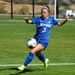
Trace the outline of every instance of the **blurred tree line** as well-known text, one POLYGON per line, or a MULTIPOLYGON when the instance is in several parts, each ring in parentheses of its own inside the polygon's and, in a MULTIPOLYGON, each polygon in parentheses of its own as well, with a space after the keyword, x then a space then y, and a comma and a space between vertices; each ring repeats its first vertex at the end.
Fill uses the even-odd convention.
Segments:
MULTIPOLYGON (((53 3, 54 5, 54 0, 34 0, 35 4, 39 4, 37 5, 41 4, 39 5, 45 5, 49 4, 50 1, 52 5, 53 3)), ((26 4, 24 3, 29 4, 31 4, 33 0, 14 0, 12 1, 16 4, 20 4, 18 3, 22 4, 26 4)), ((64 0, 66 1, 63 0, 59 0, 59 3, 62 4, 66 5, 68 3, 64 2, 67 1, 67 2, 71 4, 72 2, 74 5, 75 1, 75 0, 64 0)), ((4 0, 2 1, 10 2, 12 0, 4 0)))
MULTIPOLYGON (((23 6, 19 9, 14 8, 14 9, 13 13, 16 14, 24 14, 28 15, 29 11, 29 8, 25 5, 21 5, 23 6)), ((5 3, 0 3, 0 14, 9 14, 12 12, 8 13, 8 12, 6 9, 5 11, 6 5, 5 3)))
MULTIPOLYGON (((14 0, 12 1, 16 4, 32 4, 32 0, 14 0)), ((38 4, 43 5, 49 4, 49 1, 51 0, 34 0, 36 5, 37 4, 40 5, 38 4)), ((10 2, 12 0, 4 0, 2 1, 10 2)))
MULTIPOLYGON (((16 14, 31 14, 29 11, 29 7, 23 4, 32 4, 32 2, 33 0, 13 0, 14 4, 22 4, 21 8, 20 9, 14 8, 14 9, 13 13, 16 14)), ((62 6, 63 4, 64 8, 65 9, 70 9, 69 5, 71 5, 75 3, 75 0, 59 0, 59 4, 58 2, 59 6, 62 6), (66 1, 67 1, 67 2, 66 3, 66 1)), ((54 4, 54 0, 34 0, 35 4, 36 5, 49 5, 49 2, 52 6, 54 4)), ((0 14, 6 14, 7 13, 8 15, 8 10, 5 10, 6 4, 1 4, 0 2, 0 14)), ((53 14, 54 12, 53 6, 51 9, 50 7, 51 12, 49 13, 53 14)), ((2 1, 8 2, 12 1, 10 0, 4 0, 2 1)), ((38 12, 36 13, 34 14, 36 14, 40 13, 38 12)), ((60 11, 61 11, 61 10, 60 9, 60 11)))

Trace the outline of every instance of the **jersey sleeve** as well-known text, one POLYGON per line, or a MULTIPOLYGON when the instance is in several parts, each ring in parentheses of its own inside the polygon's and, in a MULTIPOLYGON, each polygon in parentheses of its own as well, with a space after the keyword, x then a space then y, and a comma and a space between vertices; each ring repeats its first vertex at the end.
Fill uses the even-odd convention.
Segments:
POLYGON ((39 18, 36 18, 32 19, 32 24, 37 24, 39 22, 39 18))
POLYGON ((58 25, 58 20, 57 22, 54 18, 53 20, 53 25, 58 25))

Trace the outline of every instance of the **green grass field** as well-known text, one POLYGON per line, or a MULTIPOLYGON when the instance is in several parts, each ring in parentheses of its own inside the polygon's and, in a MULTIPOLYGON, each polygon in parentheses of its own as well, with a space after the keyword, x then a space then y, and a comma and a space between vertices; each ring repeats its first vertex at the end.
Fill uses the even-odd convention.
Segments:
MULTIPOLYGON (((31 49, 27 48, 26 44, 26 40, 29 38, 33 37, 35 33, 35 25, 28 25, 22 20, 0 20, 0 65, 18 64, 23 64, 24 61, 26 57, 30 51, 30 50, 31 49)), ((49 64, 52 63, 75 63, 75 20, 71 21, 68 21, 67 23, 60 27, 57 26, 53 27, 52 31, 51 32, 51 39, 49 44, 46 50, 45 50, 42 52, 46 55, 44 56, 50 59, 49 64)), ((24 74, 29 75, 75 75, 75 65, 49 65, 48 69, 44 70, 43 66, 38 65, 32 66, 27 66, 27 67, 23 72, 19 72, 17 69, 17 66, 13 66, 13 65, 11 66, 0 66, 0 75, 26 75, 24 74)), ((29 64, 42 64, 42 62, 37 59, 39 58, 35 57, 34 56, 34 60, 29 64)))

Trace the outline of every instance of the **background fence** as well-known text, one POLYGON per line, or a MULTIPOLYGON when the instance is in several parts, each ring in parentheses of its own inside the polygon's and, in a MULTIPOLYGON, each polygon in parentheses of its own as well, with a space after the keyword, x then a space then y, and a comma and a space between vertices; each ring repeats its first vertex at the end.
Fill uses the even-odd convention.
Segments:
MULTIPOLYGON (((23 17, 30 16, 30 18, 32 18, 33 12, 32 3, 33 5, 33 0, 0 0, 0 19, 10 19, 11 17, 11 1, 13 1, 13 10, 12 8, 13 12, 13 18, 16 19, 23 19, 23 17)), ((59 18, 64 18, 62 14, 62 10, 70 10, 75 11, 75 7, 74 9, 75 5, 75 0, 57 0, 57 3, 56 10, 57 8, 56 13, 57 14, 56 17, 59 18)), ((34 0, 34 5, 35 3, 34 8, 34 12, 35 16, 39 16, 40 14, 40 10, 43 6, 48 5, 49 6, 51 11, 50 12, 51 16, 54 17, 54 11, 55 13, 54 9, 55 3, 54 4, 55 0, 34 0)))

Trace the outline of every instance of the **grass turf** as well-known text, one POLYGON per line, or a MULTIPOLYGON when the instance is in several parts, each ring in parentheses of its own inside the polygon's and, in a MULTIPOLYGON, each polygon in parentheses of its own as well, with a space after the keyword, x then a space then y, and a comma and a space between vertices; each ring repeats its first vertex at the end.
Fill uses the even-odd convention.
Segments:
MULTIPOLYGON (((31 25, 33 26, 27 24, 22 20, 0 20, 0 64, 22 64, 24 61, 30 50, 30 49, 27 48, 26 44, 26 40, 29 38, 34 36, 35 32, 35 25, 31 25)), ((49 64, 50 63, 74 63, 75 61, 75 24, 74 26, 75 22, 74 20, 72 21, 68 21, 67 23, 60 27, 56 26, 54 26, 51 32, 51 39, 47 49, 43 51, 43 52, 47 58, 48 57, 50 60, 49 64)), ((28 66, 26 70, 24 72, 20 72, 16 69, 18 68, 13 66, 11 67, 0 67, 0 75, 25 75, 26 72, 26 75, 31 75, 29 74, 36 75, 34 74, 39 75, 74 75, 75 73, 75 69, 74 71, 75 66, 69 65, 67 66, 48 66, 50 67, 46 70, 43 69, 43 66, 39 67, 41 66, 37 66, 31 67, 33 66, 28 66)), ((37 59, 35 56, 34 59, 31 63, 36 64, 34 63, 38 64, 41 64, 42 62, 37 59)))

